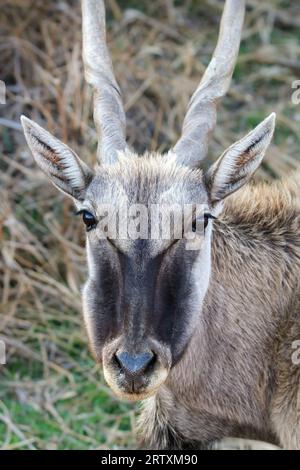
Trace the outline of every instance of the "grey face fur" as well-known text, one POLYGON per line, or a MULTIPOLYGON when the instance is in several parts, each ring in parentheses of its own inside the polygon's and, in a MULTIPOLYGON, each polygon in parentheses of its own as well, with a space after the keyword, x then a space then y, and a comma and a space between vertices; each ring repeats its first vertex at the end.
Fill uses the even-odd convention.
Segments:
MULTIPOLYGON (((105 378, 117 395, 129 399, 141 399, 153 394, 166 379, 171 368, 180 361, 192 336, 202 310, 202 304, 208 287, 210 274, 210 251, 212 232, 212 222, 210 219, 201 240, 198 250, 186 250, 187 238, 176 240, 172 236, 168 239, 147 240, 113 239, 100 237, 97 225, 87 233, 87 252, 89 275, 83 291, 84 317, 92 350, 97 361, 103 364, 105 378)), ((201 170, 191 169, 179 163, 174 152, 164 156, 156 154, 140 156, 119 154, 119 160, 111 165, 97 166, 94 172, 87 167, 75 153, 36 124, 23 116, 22 121, 27 141, 37 162, 58 188, 72 196, 79 211, 87 210, 98 221, 103 203, 117 208, 125 202, 129 205, 139 203, 148 207, 152 204, 177 205, 181 207, 190 203, 206 205, 208 212, 215 216, 221 211, 223 199, 248 181, 261 162, 274 130, 274 116, 273 114, 242 140, 231 146, 205 175, 201 170)))
MULTIPOLYGON (((170 369, 180 358, 192 334, 205 289, 200 290, 195 287, 196 278, 193 273, 197 271, 202 279, 202 286, 207 285, 209 272, 208 237, 202 242, 207 244, 206 249, 186 251, 186 239, 126 240, 116 239, 112 241, 100 240, 95 229, 89 233, 87 245, 89 265, 89 278, 83 291, 84 313, 91 344, 97 360, 103 361, 104 373, 107 381, 116 393, 129 399, 140 399, 154 392, 166 378, 170 369), (123 353, 135 358, 148 354, 153 354, 151 363, 141 376, 137 374, 130 383, 123 373, 115 356, 123 353)), ((192 202, 206 205, 208 200, 201 171, 196 170, 192 171, 176 165, 174 158, 168 159, 157 155, 147 156, 139 158, 121 158, 116 165, 100 169, 88 189, 82 207, 93 207, 93 213, 97 215, 97 208, 108 203, 117 207, 125 201, 129 206, 136 203, 142 204, 148 207, 153 204, 161 205, 161 201, 167 206, 176 203, 180 206, 192 202)))

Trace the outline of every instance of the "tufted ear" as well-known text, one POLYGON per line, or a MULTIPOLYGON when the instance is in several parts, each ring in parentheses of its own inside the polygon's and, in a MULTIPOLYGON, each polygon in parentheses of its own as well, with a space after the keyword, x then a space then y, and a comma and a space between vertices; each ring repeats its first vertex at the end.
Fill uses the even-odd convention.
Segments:
POLYGON ((92 170, 67 146, 54 137, 47 131, 31 120, 24 116, 20 116, 26 140, 35 160, 44 173, 49 177, 52 182, 58 189, 79 200, 84 198, 85 191, 93 176, 92 170))
POLYGON ((273 113, 268 117, 246 136, 228 148, 216 162, 211 166, 206 175, 206 182, 212 204, 213 203, 220 201, 244 185, 252 176, 259 166, 271 141, 274 132, 276 115, 273 113))

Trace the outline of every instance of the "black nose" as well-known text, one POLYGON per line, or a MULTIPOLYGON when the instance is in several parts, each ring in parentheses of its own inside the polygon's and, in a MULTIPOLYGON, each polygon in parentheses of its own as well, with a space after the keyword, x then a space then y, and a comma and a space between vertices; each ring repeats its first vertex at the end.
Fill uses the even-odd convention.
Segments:
POLYGON ((134 380, 136 381, 137 379, 148 371, 155 361, 155 355, 150 351, 145 352, 135 355, 130 354, 125 351, 121 352, 117 352, 115 355, 118 364, 121 370, 124 374, 127 379, 131 381, 134 380))

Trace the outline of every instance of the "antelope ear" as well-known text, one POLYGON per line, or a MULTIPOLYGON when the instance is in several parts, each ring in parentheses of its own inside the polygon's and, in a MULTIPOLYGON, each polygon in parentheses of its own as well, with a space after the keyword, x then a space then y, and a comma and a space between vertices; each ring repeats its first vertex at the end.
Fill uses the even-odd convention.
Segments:
POLYGON ((222 200, 245 184, 252 176, 259 166, 271 141, 274 132, 276 115, 273 113, 263 121, 258 126, 242 139, 230 146, 214 164, 210 168, 207 173, 205 178, 210 197, 212 203, 222 200))
POLYGON ((47 131, 34 122, 22 115, 21 120, 26 140, 35 160, 44 173, 49 177, 52 182, 58 189, 79 200, 84 198, 85 191, 93 176, 92 170, 67 146, 54 137, 47 131))

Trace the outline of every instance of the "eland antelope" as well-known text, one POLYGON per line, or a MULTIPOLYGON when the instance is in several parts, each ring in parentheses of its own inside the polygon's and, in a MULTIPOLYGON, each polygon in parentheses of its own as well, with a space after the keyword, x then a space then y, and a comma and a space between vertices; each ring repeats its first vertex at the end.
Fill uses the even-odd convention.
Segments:
POLYGON ((21 118, 26 139, 36 162, 58 188, 72 198, 87 230, 86 245, 89 274, 83 290, 84 319, 93 356, 102 365, 106 382, 120 398, 143 401, 140 419, 141 445, 147 448, 167 449, 206 448, 226 436, 260 439, 288 448, 300 448, 300 367, 292 360, 293 346, 300 337, 300 191, 295 177, 280 182, 251 184, 249 180, 260 165, 274 132, 275 114, 271 115, 225 151, 207 171, 201 169, 216 122, 217 105, 228 89, 238 53, 245 10, 244 0, 226 0, 224 8, 217 47, 199 85, 190 101, 183 125, 182 134, 175 146, 166 154, 148 153, 137 155, 126 144, 125 119, 120 89, 115 79, 106 43, 104 2, 100 0, 82 0, 83 59, 86 80, 94 89, 94 119, 98 135, 97 166, 92 170, 68 147, 26 116, 21 118), (101 206, 117 207, 121 204, 151 206, 160 211, 160 204, 181 206, 197 204, 205 208, 199 216, 201 231, 192 212, 192 229, 181 237, 120 237, 100 227, 101 206), (186 249, 192 232, 200 243, 196 249, 186 249))

